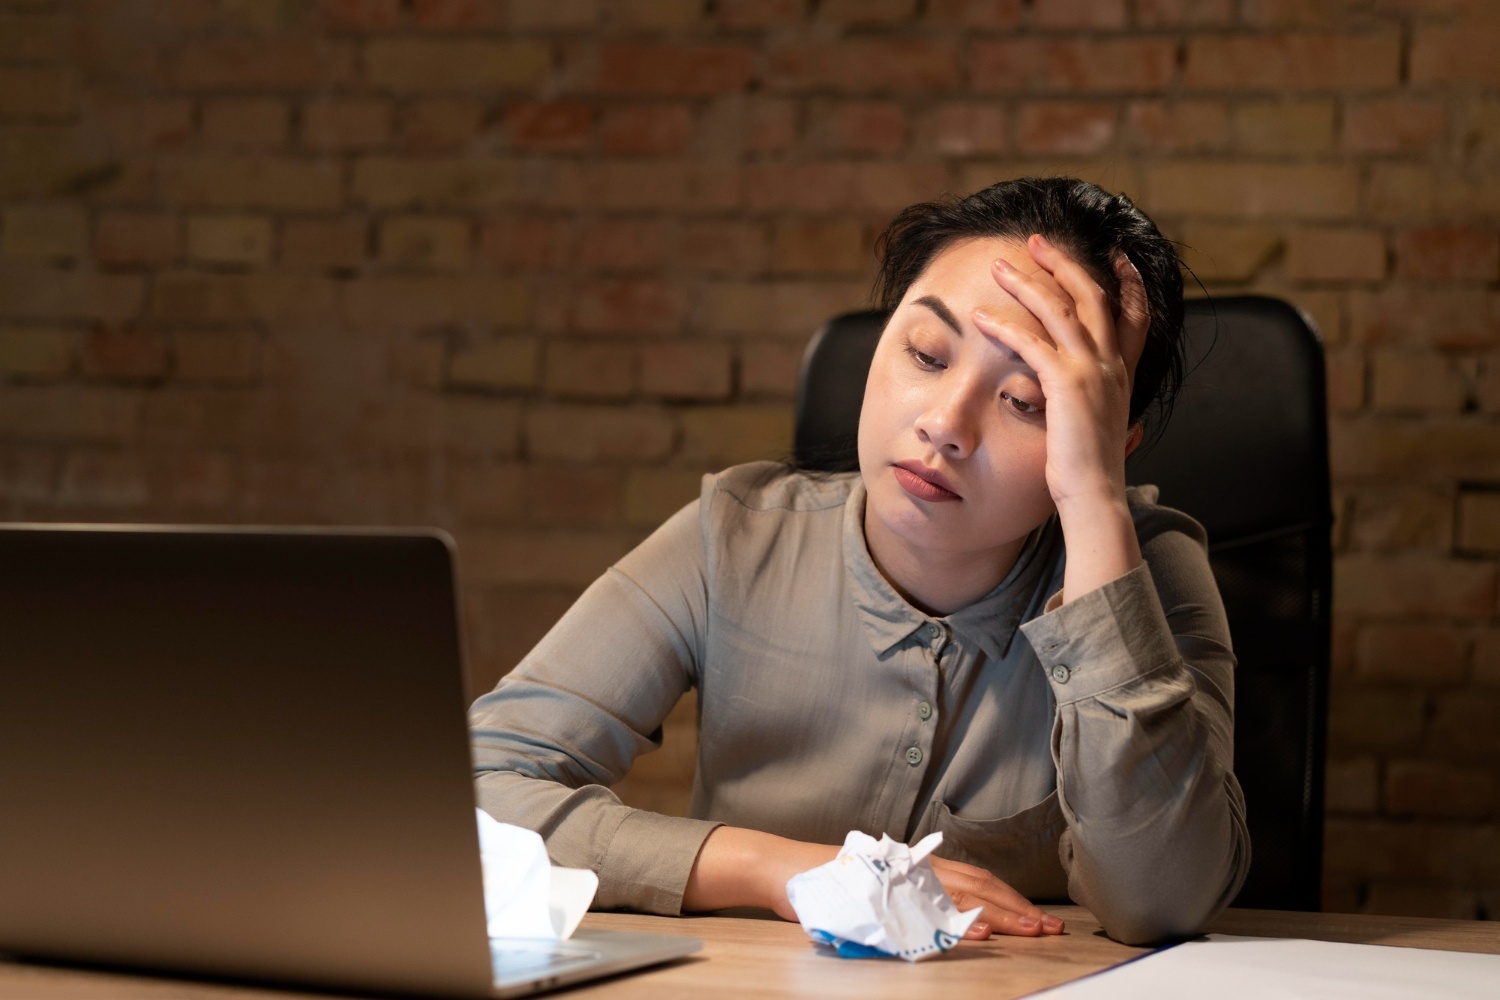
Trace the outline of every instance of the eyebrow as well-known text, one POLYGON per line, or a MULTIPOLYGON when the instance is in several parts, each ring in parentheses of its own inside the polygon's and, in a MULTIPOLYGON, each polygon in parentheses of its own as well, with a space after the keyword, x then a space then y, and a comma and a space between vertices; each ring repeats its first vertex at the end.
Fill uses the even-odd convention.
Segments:
POLYGON ((914 304, 925 305, 950 327, 961 338, 964 334, 962 328, 954 315, 942 300, 932 295, 926 295, 914 300, 914 304))

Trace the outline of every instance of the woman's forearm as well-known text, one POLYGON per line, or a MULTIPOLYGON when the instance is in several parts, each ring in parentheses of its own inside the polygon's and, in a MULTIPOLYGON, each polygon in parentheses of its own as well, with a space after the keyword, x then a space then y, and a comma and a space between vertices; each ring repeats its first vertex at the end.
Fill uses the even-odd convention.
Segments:
POLYGON ((832 860, 839 852, 836 846, 805 843, 749 829, 720 826, 709 835, 701 847, 684 892, 682 906, 683 912, 701 912, 748 906, 772 910, 785 919, 795 919, 786 896, 786 883, 794 875, 832 860))
POLYGON ((1066 603, 1123 576, 1143 562, 1136 529, 1125 495, 1122 490, 1118 496, 1109 495, 1077 501, 1057 508, 1067 554, 1062 602, 1066 603))

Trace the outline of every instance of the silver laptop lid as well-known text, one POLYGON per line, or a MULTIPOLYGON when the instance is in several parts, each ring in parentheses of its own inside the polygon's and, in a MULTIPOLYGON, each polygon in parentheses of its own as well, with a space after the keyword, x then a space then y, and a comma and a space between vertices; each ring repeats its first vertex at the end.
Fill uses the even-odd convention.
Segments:
POLYGON ((483 907, 450 544, 439 532, 13 526, 0 528, 0 952, 367 990, 462 996, 487 995, 492 977, 483 907))

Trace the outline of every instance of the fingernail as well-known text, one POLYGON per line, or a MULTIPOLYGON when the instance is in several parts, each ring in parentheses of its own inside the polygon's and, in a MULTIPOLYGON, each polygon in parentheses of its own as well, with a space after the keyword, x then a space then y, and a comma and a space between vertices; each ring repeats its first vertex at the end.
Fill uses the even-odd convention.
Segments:
POLYGON ((1049 928, 1060 928, 1063 923, 1061 919, 1051 914, 1045 914, 1042 919, 1043 925, 1049 928))
POLYGON ((1009 272, 1014 271, 1013 266, 1007 261, 1003 259, 996 259, 994 262, 994 267, 1003 272, 1009 272))
POLYGON ((1033 235, 1038 242, 1044 246, 1051 247, 1050 241, 1047 240, 1046 237, 1039 233, 1033 235))
POLYGON ((1020 926, 1026 929, 1034 929, 1040 926, 1041 920, 1037 916, 1031 915, 1024 915, 1019 918, 1018 922, 1020 926))
POLYGON ((984 922, 976 922, 970 926, 970 933, 981 937, 987 935, 991 930, 990 925, 984 922))
POLYGON ((993 322, 992 317, 986 312, 981 309, 975 309, 971 314, 974 320, 981 323, 989 323, 993 322))

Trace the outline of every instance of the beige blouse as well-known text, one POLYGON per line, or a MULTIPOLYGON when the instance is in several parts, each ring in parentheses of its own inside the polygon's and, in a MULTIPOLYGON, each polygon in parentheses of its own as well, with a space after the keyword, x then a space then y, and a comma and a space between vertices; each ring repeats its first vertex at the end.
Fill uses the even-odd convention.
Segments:
POLYGON ((701 843, 717 823, 749 827, 805 841, 836 844, 853 828, 910 843, 935 830, 945 834, 938 855, 986 867, 1035 902, 1070 898, 1090 909, 1113 937, 1132 943, 1196 932, 1235 895, 1250 864, 1243 799, 1232 769, 1233 654, 1199 524, 1155 503, 1155 488, 1131 489, 1129 497, 1145 563, 1123 577, 1057 607, 1065 554, 1056 518, 1034 532, 1007 578, 979 602, 940 619, 921 614, 896 593, 874 566, 863 537, 864 488, 857 474, 818 476, 756 462, 704 478, 701 495, 598 579, 518 667, 473 706, 470 717, 479 802, 495 818, 540 831, 555 862, 599 872, 597 905, 675 914, 701 843), (690 686, 699 691, 700 737, 690 819, 626 808, 609 790, 639 755, 660 746, 662 721, 690 686))

